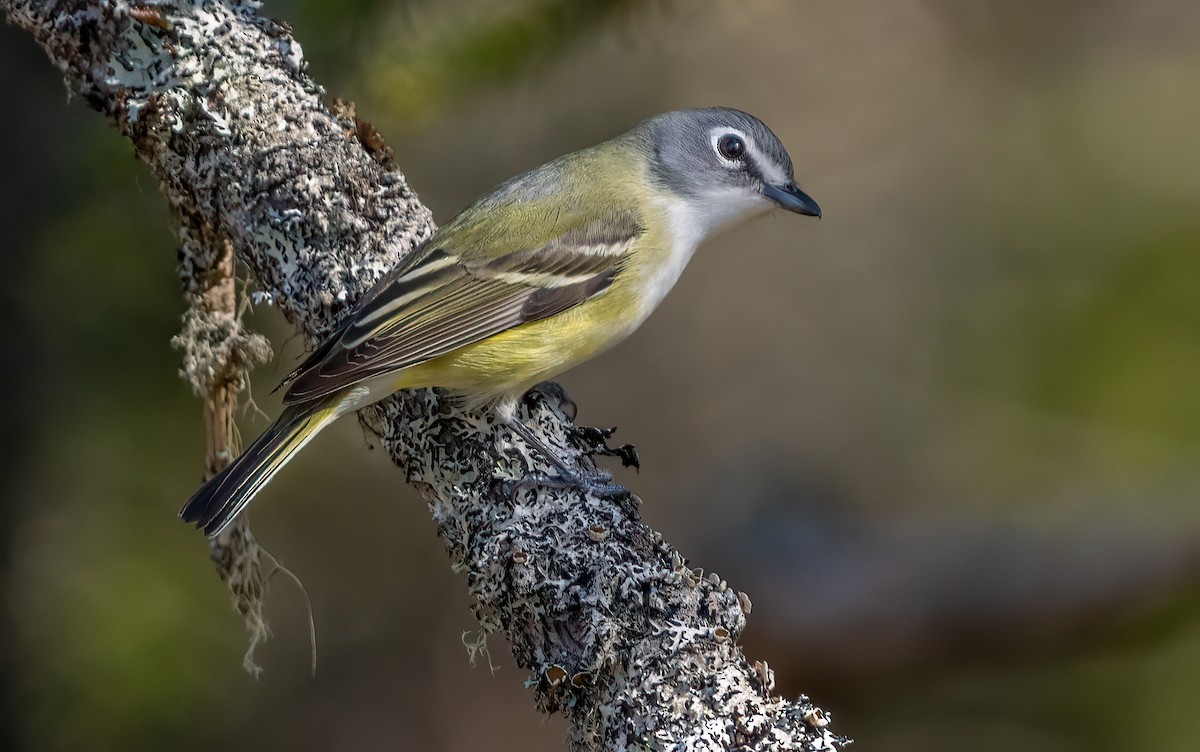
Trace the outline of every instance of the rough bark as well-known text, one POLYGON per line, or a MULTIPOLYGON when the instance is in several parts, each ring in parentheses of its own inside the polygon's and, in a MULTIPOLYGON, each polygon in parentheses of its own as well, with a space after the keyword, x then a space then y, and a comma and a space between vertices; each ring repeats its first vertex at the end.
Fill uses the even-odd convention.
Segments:
MULTIPOLYGON (((262 17, 251 0, 200 0, 154 3, 0 0, 9 20, 35 36, 72 90, 111 120, 158 177, 180 226, 180 271, 189 305, 182 337, 185 378, 215 406, 226 405, 261 344, 241 329, 231 305, 232 285, 210 276, 228 273, 227 246, 249 267, 265 300, 272 301, 315 345, 340 316, 391 264, 432 234, 433 220, 393 164, 377 133, 344 106, 327 103, 322 89, 307 77, 301 51, 286 25, 262 17)), ((601 500, 572 489, 514 488, 513 482, 531 473, 553 472, 508 433, 428 390, 399 395, 362 412, 362 419, 425 497, 455 567, 467 573, 476 615, 484 630, 504 632, 543 712, 563 711, 571 720, 569 746, 576 750, 832 749, 843 741, 829 731, 826 717, 803 696, 792 702, 773 695, 773 675, 764 663, 748 663, 738 644, 750 602, 715 575, 703 575, 638 519, 636 497, 601 500)), ((599 446, 573 428, 562 394, 548 389, 525 404, 525 420, 546 442, 587 463, 599 446)), ((214 434, 231 429, 230 412, 219 407, 207 416, 214 434)), ((228 443, 210 446, 210 473, 231 449, 228 443)))

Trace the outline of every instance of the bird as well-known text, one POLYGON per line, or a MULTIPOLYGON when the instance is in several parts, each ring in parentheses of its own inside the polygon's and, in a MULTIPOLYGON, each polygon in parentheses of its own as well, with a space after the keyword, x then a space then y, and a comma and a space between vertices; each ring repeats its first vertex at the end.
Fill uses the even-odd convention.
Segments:
POLYGON ((519 400, 530 388, 602 352, 634 332, 670 291, 700 242, 735 223, 778 209, 820 218, 821 207, 795 184, 793 161, 777 136, 760 119, 737 109, 718 107, 672 111, 652 117, 610 140, 562 156, 504 182, 469 205, 388 271, 344 316, 333 333, 284 380, 283 413, 241 455, 201 487, 180 510, 180 517, 213 538, 235 519, 271 478, 321 430, 343 415, 405 389, 440 387, 487 411, 550 461, 564 483, 588 482, 517 418, 519 400))

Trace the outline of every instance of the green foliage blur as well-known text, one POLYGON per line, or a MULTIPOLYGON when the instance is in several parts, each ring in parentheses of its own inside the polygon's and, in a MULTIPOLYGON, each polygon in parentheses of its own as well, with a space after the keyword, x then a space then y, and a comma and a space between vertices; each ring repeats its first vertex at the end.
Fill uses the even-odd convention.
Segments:
MULTIPOLYGON (((779 215, 730 232, 705 246, 661 310, 626 344, 562 378, 585 424, 613 426, 642 453, 643 472, 616 471, 645 500, 644 515, 688 556, 755 600, 745 650, 775 668, 784 694, 808 693, 865 749, 1053 752, 1194 749, 1200 733, 1200 404, 1200 7, 1183 0, 1010 1, 614 0, 293 0, 267 3, 266 13, 291 23, 318 80, 380 129, 416 190, 442 220, 503 178, 677 106, 734 105, 764 118, 794 154, 799 182, 826 210, 820 223, 779 215)), ((246 639, 198 536, 174 517, 203 472, 201 408, 177 377, 178 356, 169 346, 182 312, 166 210, 152 176, 101 118, 67 96, 32 40, 0 27, 0 201, 4 345, 2 592, 0 743, 8 749, 562 750, 565 724, 538 717, 500 635, 488 640, 496 672, 467 662, 474 624, 462 576, 452 573, 421 502, 352 420, 327 432, 263 494, 252 512, 256 535, 307 587, 317 628, 319 670, 310 678, 305 596, 282 576, 272 583, 269 614, 274 637, 255 655, 266 671, 257 682, 240 669, 246 639)), ((242 434, 259 432, 279 407, 269 392, 301 350, 275 311, 259 307, 249 321, 276 343, 276 361, 257 375, 242 434)))

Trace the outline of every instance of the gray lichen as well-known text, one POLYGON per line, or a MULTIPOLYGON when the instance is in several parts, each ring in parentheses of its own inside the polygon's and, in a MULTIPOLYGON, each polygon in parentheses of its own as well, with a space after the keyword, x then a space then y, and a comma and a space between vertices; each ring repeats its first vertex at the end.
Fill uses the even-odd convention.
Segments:
POLYGON ((183 354, 183 364, 180 375, 198 397, 207 397, 223 380, 235 393, 244 390, 248 372, 254 365, 267 362, 271 356, 271 346, 265 337, 247 330, 243 325, 237 303, 231 258, 225 258, 226 245, 223 239, 216 236, 207 218, 194 216, 179 216, 176 221, 181 263, 180 270, 185 306, 180 334, 171 341, 183 354))
MULTIPOLYGON (((362 418, 425 497, 454 565, 466 574, 481 628, 506 635, 543 712, 563 712, 572 722, 569 743, 574 750, 831 750, 843 741, 829 731, 827 717, 802 697, 792 702, 774 695, 773 675, 764 663, 749 664, 738 644, 749 603, 718 577, 689 569, 685 559, 638 519, 636 498, 599 499, 574 490, 529 487, 515 480, 552 470, 505 430, 428 390, 402 394, 363 411, 362 418)), ((0 1, 10 21, 35 35, 74 92, 112 120, 158 177, 168 201, 185 221, 179 263, 186 296, 211 266, 206 244, 186 242, 196 228, 229 242, 254 275, 264 300, 272 300, 314 345, 375 280, 434 230, 430 215, 392 164, 374 129, 356 119, 350 107, 326 103, 323 90, 306 76, 303 54, 286 26, 258 15, 258 3, 244 0, 143 3, 0 1)), ((189 383, 203 384, 214 348, 257 349, 234 322, 189 318, 183 336, 189 383)), ((548 443, 568 448, 590 461, 561 405, 540 393, 526 401, 527 421, 548 443)))

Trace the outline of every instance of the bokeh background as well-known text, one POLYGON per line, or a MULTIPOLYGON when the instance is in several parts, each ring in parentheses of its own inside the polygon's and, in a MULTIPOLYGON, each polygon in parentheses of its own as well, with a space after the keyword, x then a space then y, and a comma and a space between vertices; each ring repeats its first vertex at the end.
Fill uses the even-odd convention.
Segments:
MULTIPOLYGON (((413 185, 442 221, 498 180, 671 108, 725 103, 760 115, 793 151, 800 182, 826 209, 822 222, 775 215, 708 243, 657 314, 626 344, 562 378, 587 425, 617 425, 644 457, 641 474, 619 473, 645 500, 644 516, 695 561, 753 597, 746 653, 775 667, 784 694, 809 693, 864 750, 1195 750, 1200 730, 1200 5, 1188 0, 841 0, 591 0, 278 0, 265 11, 294 25, 316 77, 381 129, 413 185)), ((7 750, 562 750, 565 723, 539 718, 500 637, 489 642, 496 669, 469 665, 462 635, 474 629, 463 577, 452 573, 422 504, 351 420, 326 434, 277 480, 252 511, 258 537, 308 588, 319 639, 319 673, 310 678, 305 598, 283 577, 273 582, 268 613, 275 637, 256 654, 266 673, 256 681, 240 669, 245 638, 200 539, 174 515, 201 478, 201 409, 176 376, 178 354, 168 345, 181 313, 166 211, 152 176, 100 117, 73 102, 30 38, 0 27, 0 330, 3 613, 0 741, 7 750)), ((250 322, 276 342, 277 360, 255 375, 255 400, 268 415, 278 410, 268 391, 301 351, 277 312, 257 309, 250 322)), ((242 433, 259 432, 268 419, 247 410, 242 433)))

